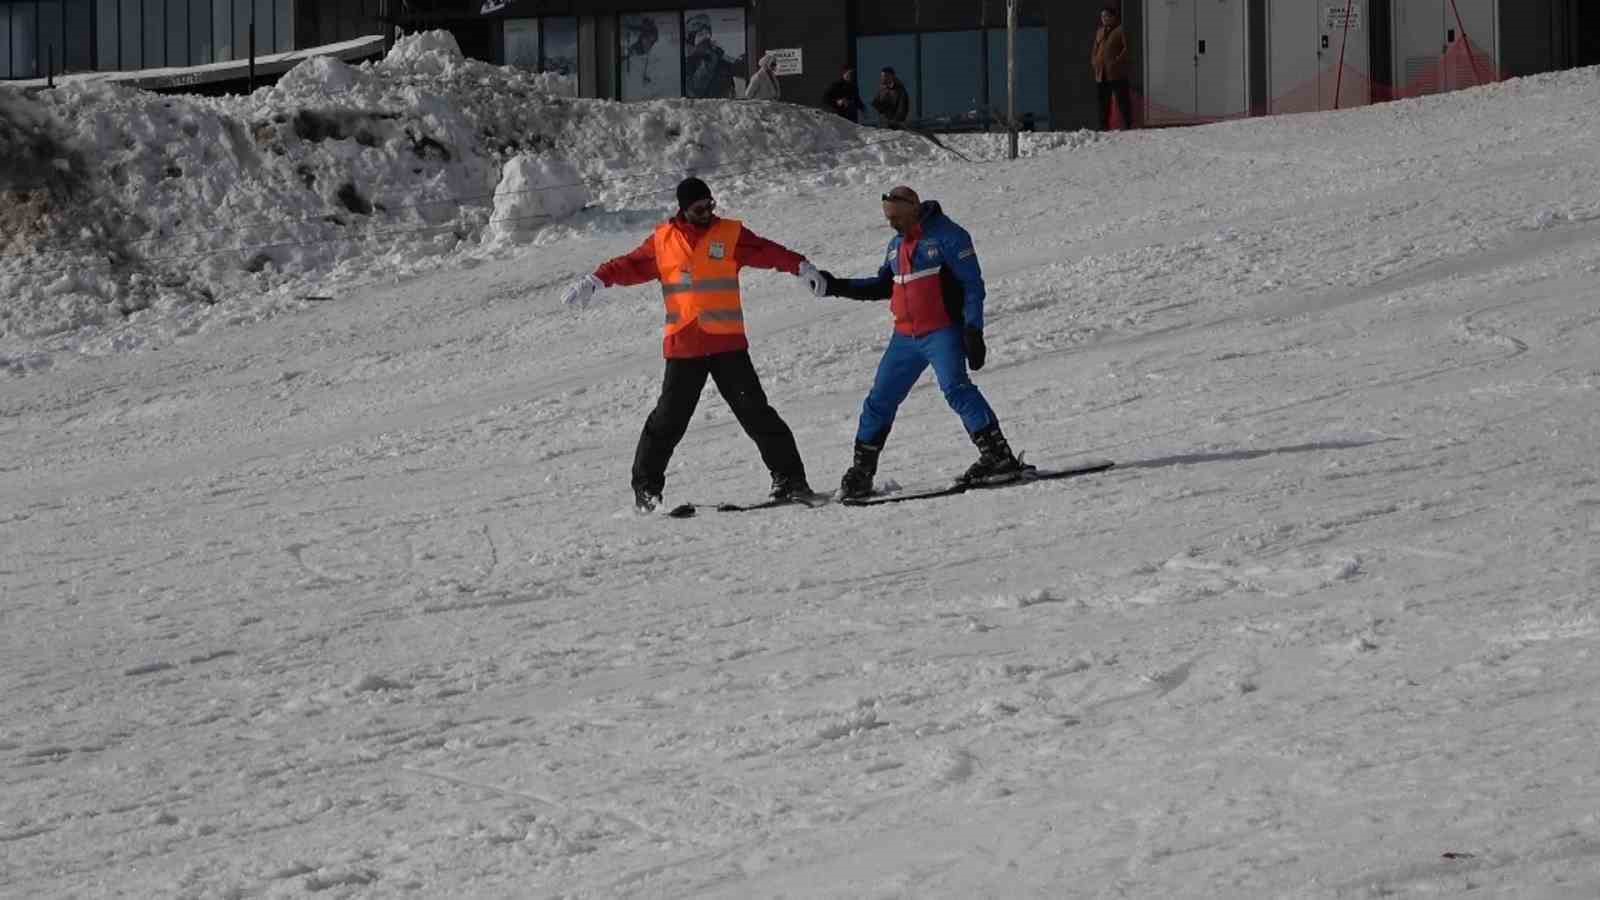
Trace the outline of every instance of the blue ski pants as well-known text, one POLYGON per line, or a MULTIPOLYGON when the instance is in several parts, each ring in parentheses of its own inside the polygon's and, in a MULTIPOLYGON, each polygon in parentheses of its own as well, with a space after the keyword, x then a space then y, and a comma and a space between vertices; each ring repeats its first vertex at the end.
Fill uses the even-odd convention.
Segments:
POLYGON ((895 332, 878 366, 873 385, 863 405, 856 438, 858 442, 881 447, 892 427, 897 410, 926 368, 931 365, 947 403, 960 417, 969 435, 998 423, 991 407, 968 376, 962 331, 959 327, 951 326, 917 338, 895 332))

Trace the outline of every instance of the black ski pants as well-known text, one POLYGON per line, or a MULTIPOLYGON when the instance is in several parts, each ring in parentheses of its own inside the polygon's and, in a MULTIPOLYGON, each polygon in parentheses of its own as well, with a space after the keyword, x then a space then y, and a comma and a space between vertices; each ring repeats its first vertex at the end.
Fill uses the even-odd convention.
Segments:
POLYGON ((666 468, 675 449, 687 430, 709 375, 741 425, 757 445, 764 463, 775 478, 805 480, 804 466, 791 431, 767 400, 748 352, 743 350, 704 357, 667 360, 661 394, 640 435, 632 470, 632 487, 658 494, 663 490, 666 468))
POLYGON ((1132 108, 1130 82, 1126 79, 1113 81, 1103 81, 1097 82, 1100 130, 1105 131, 1110 129, 1111 101, 1115 98, 1121 117, 1123 130, 1132 129, 1132 108))

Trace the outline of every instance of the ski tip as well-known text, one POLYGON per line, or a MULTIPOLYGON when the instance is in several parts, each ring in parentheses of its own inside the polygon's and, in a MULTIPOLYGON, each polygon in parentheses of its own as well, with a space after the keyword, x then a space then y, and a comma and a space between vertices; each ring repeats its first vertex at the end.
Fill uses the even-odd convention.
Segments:
POLYGON ((667 512, 667 516, 673 518, 687 518, 694 517, 697 513, 697 509, 693 503, 685 503, 671 509, 667 512))

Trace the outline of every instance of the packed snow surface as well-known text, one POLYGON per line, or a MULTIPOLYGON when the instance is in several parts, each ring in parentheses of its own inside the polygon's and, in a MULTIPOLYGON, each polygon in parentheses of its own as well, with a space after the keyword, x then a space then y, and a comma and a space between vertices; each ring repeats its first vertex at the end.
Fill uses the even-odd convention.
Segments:
MULTIPOLYGON (((210 260, 144 269, 156 295, 203 288, 234 325, 158 334, 104 322, 126 351, 89 357, 51 331, 12 334, 16 370, 0 386, 0 890, 18 897, 1504 897, 1600 896, 1600 196, 1600 72, 1590 69, 1353 111, 1078 140, 1006 164, 974 138, 968 164, 936 150, 870 145, 880 134, 755 104, 491 102, 473 83, 513 77, 417 46, 432 74, 314 68, 243 101, 199 101, 104 90, 40 101, 77 152, 66 165, 86 203, 119 212, 85 241, 169 235, 173 255, 215 249, 190 231, 199 216, 246 225, 286 208, 265 237, 291 244, 351 226, 322 221, 341 182, 421 224, 476 223, 459 236, 292 247, 244 276, 210 260), (723 211, 840 274, 869 274, 883 258, 882 190, 910 182, 973 232, 989 281, 989 366, 976 376, 1015 446, 1041 465, 1108 456, 1119 466, 1103 475, 890 506, 668 517, 634 515, 627 482, 634 441, 659 389, 660 294, 651 287, 604 290, 582 311, 559 305, 561 287, 644 238, 665 202, 595 179, 589 209, 512 241, 488 227, 504 163, 548 148, 589 177, 613 164, 681 173, 704 152, 726 161, 770 154, 801 124, 856 143, 758 176, 707 172, 723 211), (432 220, 425 202, 467 190, 485 199, 432 220), (377 139, 293 137, 303 110, 324 128, 377 139), (665 134, 672 127, 723 136, 698 150, 665 134), (470 140, 503 113, 529 124, 470 140)), ((848 461, 856 414, 890 330, 886 305, 810 298, 790 276, 748 270, 743 279, 755 359, 770 399, 794 429, 816 486, 832 487, 848 461)), ((710 390, 668 474, 667 501, 755 500, 768 478, 725 404, 710 390)), ((927 380, 907 400, 884 454, 879 483, 937 484, 973 459, 957 420, 927 380)), ((132 297, 106 274, 75 267, 55 297, 64 307, 132 297)))

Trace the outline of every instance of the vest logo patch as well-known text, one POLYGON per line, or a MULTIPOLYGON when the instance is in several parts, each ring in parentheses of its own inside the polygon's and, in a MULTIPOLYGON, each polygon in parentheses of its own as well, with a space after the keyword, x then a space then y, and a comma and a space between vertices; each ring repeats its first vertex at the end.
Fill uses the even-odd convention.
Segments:
POLYGON ((711 259, 722 260, 726 257, 726 248, 724 242, 713 241, 709 244, 708 255, 711 259))

